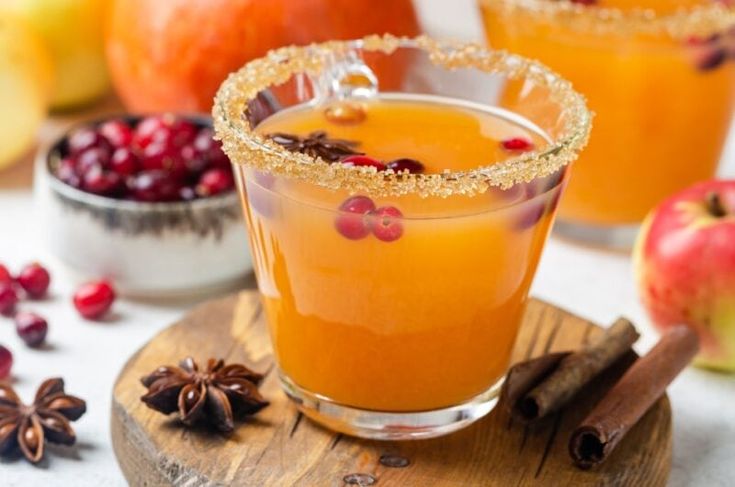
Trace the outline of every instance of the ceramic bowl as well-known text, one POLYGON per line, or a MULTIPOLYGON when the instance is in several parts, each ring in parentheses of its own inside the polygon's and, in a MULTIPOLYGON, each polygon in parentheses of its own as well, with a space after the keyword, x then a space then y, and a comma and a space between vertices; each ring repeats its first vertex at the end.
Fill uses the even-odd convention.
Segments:
MULTIPOLYGON (((67 132, 37 155, 35 173, 35 196, 42 223, 45 242, 50 253, 82 279, 109 278, 121 293, 135 295, 197 293, 232 286, 252 269, 247 237, 238 196, 235 191, 216 196, 186 202, 152 203, 113 199, 85 192, 64 183, 51 172, 52 165, 60 159, 67 137, 78 125, 67 132)), ((212 125, 209 117, 187 117, 199 125, 212 125)), ((140 117, 115 117, 136 123, 140 117)), ((106 120, 97 120, 82 125, 98 125, 106 120)))

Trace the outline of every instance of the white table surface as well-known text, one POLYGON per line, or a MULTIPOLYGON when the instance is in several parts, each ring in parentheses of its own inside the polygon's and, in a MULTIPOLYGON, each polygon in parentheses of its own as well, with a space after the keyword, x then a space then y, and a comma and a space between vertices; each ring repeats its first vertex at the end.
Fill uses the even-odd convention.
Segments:
MULTIPOLYGON (((24 303, 21 307, 36 310, 50 320, 49 350, 30 350, 19 341, 9 320, 0 318, 0 343, 10 347, 15 355, 14 375, 16 388, 24 398, 30 399, 37 385, 47 377, 56 375, 65 377, 68 391, 87 399, 88 413, 74 425, 78 438, 77 446, 69 450, 49 449, 48 461, 38 468, 23 461, 0 462, 0 486, 92 486, 125 485, 111 447, 109 425, 111 388, 117 374, 129 356, 160 330, 176 319, 196 302, 118 300, 112 321, 98 324, 86 322, 78 317, 70 302, 73 285, 60 269, 52 266, 53 281, 50 297, 42 302, 24 303)), ((722 486, 735 484, 735 378, 690 368, 668 388, 674 413, 674 456, 670 482, 672 486, 722 486)), ((637 349, 644 352, 654 343, 656 336, 638 302, 632 279, 632 268, 629 256, 580 247, 552 238, 548 244, 533 287, 533 294, 601 324, 611 323, 618 315, 626 315, 636 323, 644 335, 637 349)), ((25 163, 9 171, 0 172, 0 261, 15 269, 34 259, 49 262, 39 241, 30 186, 30 164, 25 163)), ((481 38, 473 0, 417 0, 425 29, 435 35, 474 40, 481 38)), ((735 143, 726 152, 723 174, 735 174, 735 143)), ((41 138, 52 136, 54 131, 47 128, 41 138)))

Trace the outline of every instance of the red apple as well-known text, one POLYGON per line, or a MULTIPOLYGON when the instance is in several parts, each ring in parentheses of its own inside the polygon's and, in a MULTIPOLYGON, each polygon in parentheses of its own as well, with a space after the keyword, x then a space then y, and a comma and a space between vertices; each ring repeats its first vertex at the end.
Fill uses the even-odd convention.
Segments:
POLYGON ((651 212, 645 221, 634 251, 635 270, 642 300, 655 325, 662 331, 671 326, 682 323, 687 324, 699 333, 702 350, 694 362, 699 365, 722 370, 735 371, 735 180, 702 182, 667 199, 651 212))

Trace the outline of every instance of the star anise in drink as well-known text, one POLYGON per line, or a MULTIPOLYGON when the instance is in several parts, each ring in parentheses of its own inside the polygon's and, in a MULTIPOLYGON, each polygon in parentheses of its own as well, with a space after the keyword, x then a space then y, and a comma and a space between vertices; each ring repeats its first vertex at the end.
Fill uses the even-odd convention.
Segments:
POLYGON ((290 151, 303 153, 312 157, 319 157, 330 163, 336 162, 345 157, 352 155, 360 155, 364 153, 354 150, 359 143, 355 141, 329 138, 325 131, 315 131, 304 137, 296 135, 284 133, 273 133, 268 136, 272 141, 282 146, 290 151))
POLYGON ((19 449, 27 460, 36 464, 43 458, 45 441, 67 445, 75 444, 76 437, 70 423, 80 418, 86 411, 86 404, 84 400, 64 393, 64 380, 58 377, 45 380, 38 389, 33 403, 29 405, 23 404, 13 388, 7 384, 0 384, 0 453, 4 455, 19 449))
POLYGON ((253 414, 269 404, 260 394, 258 387, 264 376, 240 364, 225 364, 223 360, 208 359, 206 368, 200 369, 198 365, 191 357, 187 357, 177 366, 162 366, 140 380, 149 390, 141 399, 148 407, 165 414, 169 414, 178 410, 181 421, 188 426, 200 421, 205 421, 220 431, 229 432, 234 429, 234 417, 253 414))

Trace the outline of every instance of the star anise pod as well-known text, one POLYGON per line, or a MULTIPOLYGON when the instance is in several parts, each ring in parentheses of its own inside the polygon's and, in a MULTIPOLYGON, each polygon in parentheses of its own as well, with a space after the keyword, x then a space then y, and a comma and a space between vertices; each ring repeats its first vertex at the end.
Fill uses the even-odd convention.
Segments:
POLYGON ((359 143, 355 141, 329 138, 325 131, 315 131, 304 137, 285 133, 274 133, 269 135, 270 139, 290 151, 303 153, 312 157, 319 157, 329 162, 336 162, 347 156, 354 155, 359 155, 364 154, 354 149, 359 143))
POLYGON ((0 454, 7 454, 19 448, 26 459, 33 463, 37 463, 43 458, 45 441, 67 445, 75 444, 76 437, 70 423, 80 418, 86 411, 86 401, 64 393, 64 381, 60 378, 50 378, 43 382, 38 389, 34 401, 31 405, 24 405, 10 384, 0 383, 0 454))
POLYGON ((225 364, 223 360, 208 359, 206 369, 202 370, 191 357, 187 357, 178 366, 162 366, 140 380, 149 390, 141 399, 147 406, 164 414, 169 414, 178 410, 182 422, 189 426, 200 420, 206 420, 221 432, 231 432, 234 428, 233 416, 253 414, 269 404, 261 395, 257 388, 264 376, 255 372, 240 364, 225 364))

